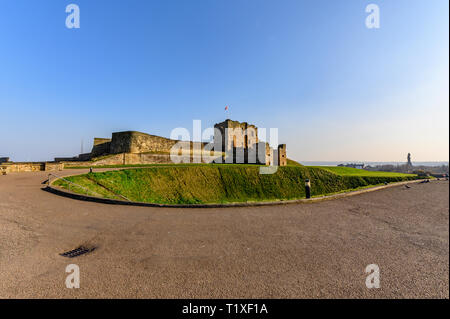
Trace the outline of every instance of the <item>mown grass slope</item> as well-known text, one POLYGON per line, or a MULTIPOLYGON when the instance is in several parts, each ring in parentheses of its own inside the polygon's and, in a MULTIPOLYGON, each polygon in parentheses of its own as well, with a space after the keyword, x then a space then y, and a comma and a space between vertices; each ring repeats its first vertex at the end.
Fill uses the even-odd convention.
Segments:
MULTIPOLYGON (((170 163, 153 163, 151 164, 123 164, 101 165, 84 165, 80 166, 74 165, 65 165, 63 169, 85 169, 91 167, 96 169, 109 168, 134 168, 153 167, 157 167, 168 166, 172 167, 176 164, 170 163)), ((236 164, 231 164, 201 163, 183 163, 175 165, 179 167, 182 166, 197 166, 202 165, 206 166, 215 165, 222 165, 220 166, 229 165, 234 165, 236 164)), ((290 166, 303 166, 303 165, 291 159, 287 158, 287 165, 290 166)), ((99 157, 98 159, 106 158, 113 155, 106 155, 108 156, 99 157)))
MULTIPOLYGON (((417 179, 416 175, 396 176, 366 176, 338 175, 326 169, 315 167, 293 166, 279 167, 276 173, 267 175, 259 173, 259 165, 173 165, 171 166, 159 166, 136 169, 130 169, 87 174, 69 177, 67 179, 88 189, 91 195, 119 199, 121 195, 133 201, 170 204, 219 203, 299 199, 305 197, 305 179, 310 179, 312 186, 312 195, 317 196, 389 182, 417 179)), ((63 180, 58 180, 54 184, 68 189, 68 183, 63 180)), ((85 190, 72 185, 70 190, 86 194, 85 190)))
POLYGON ((287 166, 303 166, 302 164, 298 163, 298 162, 291 159, 287 158, 287 166))
POLYGON ((408 174, 393 172, 371 171, 347 167, 329 166, 308 166, 312 168, 317 168, 324 169, 336 174, 344 176, 367 176, 390 177, 404 177, 409 176, 412 174, 408 174))

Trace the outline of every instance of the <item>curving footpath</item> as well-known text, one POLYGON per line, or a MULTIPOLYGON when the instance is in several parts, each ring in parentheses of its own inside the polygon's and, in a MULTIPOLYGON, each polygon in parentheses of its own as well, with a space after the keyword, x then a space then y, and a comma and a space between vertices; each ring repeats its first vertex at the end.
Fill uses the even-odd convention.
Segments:
MULTIPOLYGON (((410 183, 410 189, 402 185, 329 201, 321 201, 311 205, 297 204, 269 206, 214 208, 207 209, 191 208, 144 207, 102 204, 61 197, 44 191, 47 172, 0 175, 0 298, 179 298, 449 298, 449 181, 434 181, 424 184, 410 183), (67 264, 77 264, 80 268, 81 281, 79 289, 65 289, 66 269, 67 264), (365 267, 370 264, 378 264, 381 274, 381 289, 367 289, 365 267), (58 255, 81 246, 98 247, 90 253, 74 258, 63 257, 58 255)), ((68 174, 83 173, 84 169, 64 172, 68 174)))

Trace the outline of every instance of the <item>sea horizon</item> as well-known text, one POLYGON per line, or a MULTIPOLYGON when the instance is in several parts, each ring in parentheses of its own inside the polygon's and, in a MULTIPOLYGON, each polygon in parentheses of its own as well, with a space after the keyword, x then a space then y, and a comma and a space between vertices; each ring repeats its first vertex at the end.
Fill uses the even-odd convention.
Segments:
MULTIPOLYGON (((391 161, 383 161, 385 162, 379 161, 297 161, 301 164, 308 166, 336 166, 340 164, 361 163, 372 166, 387 165, 399 165, 406 164, 406 161, 401 162, 391 161)), ((436 166, 449 165, 449 161, 416 161, 418 162, 412 161, 413 166, 436 166)))

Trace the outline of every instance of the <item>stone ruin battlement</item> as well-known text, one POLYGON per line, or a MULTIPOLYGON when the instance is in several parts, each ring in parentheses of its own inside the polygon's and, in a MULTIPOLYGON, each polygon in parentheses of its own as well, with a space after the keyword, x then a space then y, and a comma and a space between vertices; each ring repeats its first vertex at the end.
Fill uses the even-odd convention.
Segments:
MULTIPOLYGON (((75 157, 55 158, 54 162, 41 162, 19 163, 10 162, 8 157, 0 157, 0 175, 9 172, 40 171, 47 171, 62 170, 65 165, 72 166, 127 165, 163 163, 173 163, 170 156, 173 147, 181 141, 135 131, 113 132, 111 138, 94 138, 93 148, 90 153, 81 154, 75 157)), ((254 125, 243 122, 233 121, 228 119, 223 122, 215 124, 215 133, 212 148, 210 143, 186 141, 183 145, 183 152, 189 145, 190 152, 181 154, 182 162, 212 163, 212 161, 222 163, 249 163, 254 164, 287 166, 286 144, 280 144, 276 149, 272 149, 268 143, 259 141, 258 134, 258 128, 254 125), (204 154, 209 154, 206 160, 204 154)))
MULTIPOLYGON (((70 158, 55 158, 55 161, 83 162, 95 160, 96 165, 138 164, 157 163, 171 163, 170 156, 171 149, 180 141, 136 131, 125 131, 123 132, 113 132, 111 138, 94 138, 92 151, 89 153, 70 158), (109 157, 109 159, 99 159, 103 157, 109 157)), ((267 165, 276 165, 285 166, 287 161, 286 156, 286 144, 279 145, 277 149, 273 150, 268 143, 259 141, 258 136, 258 128, 254 125, 243 122, 228 120, 225 121, 214 125, 215 131, 212 153, 217 157, 221 157, 225 154, 224 162, 229 163, 251 163, 267 165)), ((208 143, 202 142, 200 148, 203 150, 208 143)), ((187 142, 192 149, 195 142, 187 142)))

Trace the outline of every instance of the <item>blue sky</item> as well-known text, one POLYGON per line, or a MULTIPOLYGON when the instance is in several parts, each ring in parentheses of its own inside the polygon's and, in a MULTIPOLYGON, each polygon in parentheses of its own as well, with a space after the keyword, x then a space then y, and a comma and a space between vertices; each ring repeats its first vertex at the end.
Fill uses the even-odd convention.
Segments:
POLYGON ((448 161, 449 147, 449 41, 448 0, 345 0, 289 0, 275 1, 253 0, 150 0, 67 0, 0 0, 0 156, 9 156, 15 161, 43 160, 78 154, 82 138, 85 151, 89 151, 94 137, 109 137, 113 131, 135 130, 168 137, 175 127, 192 128, 192 120, 201 119, 205 128, 227 118, 250 122, 262 127, 279 129, 279 141, 288 144, 288 156, 301 161, 315 160, 402 161, 410 151, 416 161, 448 161), (81 12, 81 29, 67 29, 65 7, 71 3, 79 5, 81 12), (365 8, 370 2, 380 6, 380 29, 367 29, 365 8), (231 106, 228 114, 223 110, 226 105, 231 106))

